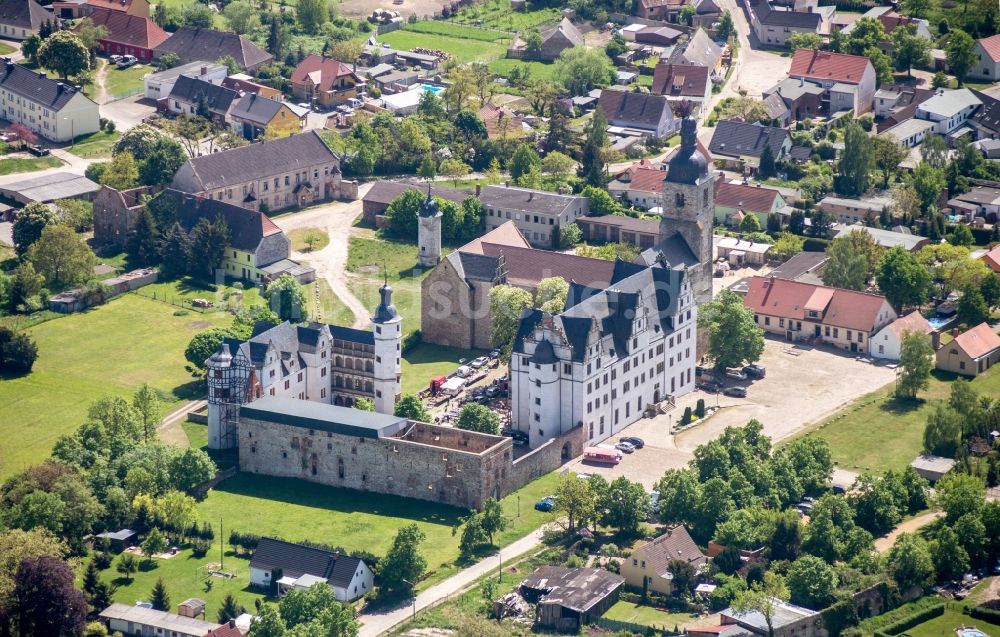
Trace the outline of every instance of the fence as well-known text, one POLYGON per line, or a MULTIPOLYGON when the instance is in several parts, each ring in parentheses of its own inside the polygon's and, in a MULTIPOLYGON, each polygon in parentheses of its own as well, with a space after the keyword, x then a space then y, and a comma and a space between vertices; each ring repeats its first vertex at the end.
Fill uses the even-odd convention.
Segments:
POLYGON ((173 295, 159 294, 155 291, 150 291, 134 290, 131 293, 174 306, 186 310, 198 312, 203 314, 211 312, 220 311, 220 308, 201 308, 193 306, 190 299, 173 295))
POLYGON ((665 627, 659 628, 631 622, 601 617, 596 620, 596 625, 601 628, 616 631, 626 631, 637 634, 650 636, 657 635, 669 636, 674 634, 665 627))

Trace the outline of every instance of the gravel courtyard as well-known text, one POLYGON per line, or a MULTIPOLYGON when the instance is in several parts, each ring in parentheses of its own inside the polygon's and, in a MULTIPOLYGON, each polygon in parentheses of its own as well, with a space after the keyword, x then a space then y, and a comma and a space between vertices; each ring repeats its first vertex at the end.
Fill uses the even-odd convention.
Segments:
POLYGON ((894 381, 894 370, 829 349, 805 348, 777 339, 767 338, 761 363, 766 367, 767 377, 747 384, 749 397, 740 399, 697 391, 678 399, 677 407, 669 414, 638 421, 606 443, 614 444, 620 436, 638 436, 647 443, 643 449, 625 456, 619 466, 609 467, 587 464, 578 458, 569 466, 573 471, 602 474, 611 479, 623 475, 650 488, 662 475, 666 469, 683 467, 690 459, 696 447, 720 435, 724 428, 731 425, 742 425, 754 417, 763 423, 765 433, 776 442, 791 437, 830 415, 851 401, 894 381), (673 435, 668 433, 687 405, 694 408, 699 398, 704 398, 707 406, 719 405, 721 409, 704 422, 673 435))

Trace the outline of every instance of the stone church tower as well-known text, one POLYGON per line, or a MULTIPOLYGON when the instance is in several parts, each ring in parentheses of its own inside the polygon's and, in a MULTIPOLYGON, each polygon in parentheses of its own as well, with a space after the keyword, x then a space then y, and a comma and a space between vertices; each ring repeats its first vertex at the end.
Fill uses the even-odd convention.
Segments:
POLYGON ((418 262, 421 267, 435 267, 441 259, 441 249, 442 215, 437 201, 432 198, 429 184, 427 197, 421 206, 418 215, 418 262))
POLYGON ((700 305, 712 299, 713 228, 714 216, 714 176, 709 169, 707 159, 698 148, 696 133, 697 128, 695 120, 689 115, 683 119, 681 129, 681 147, 670 161, 664 184, 660 230, 661 240, 668 240, 677 234, 681 237, 697 262, 689 265, 688 269, 694 290, 696 303, 700 305))
POLYGON ((381 300, 372 318, 375 355, 374 369, 375 405, 377 413, 392 414, 401 390, 400 378, 401 374, 401 350, 402 338, 401 323, 402 319, 392 302, 392 289, 386 281, 380 289, 381 300))

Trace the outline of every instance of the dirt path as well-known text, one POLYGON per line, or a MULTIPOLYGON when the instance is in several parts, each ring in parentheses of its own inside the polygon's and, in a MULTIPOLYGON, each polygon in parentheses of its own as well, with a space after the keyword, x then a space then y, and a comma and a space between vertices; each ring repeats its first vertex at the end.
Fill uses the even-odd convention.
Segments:
POLYGON ((94 75, 94 85, 95 89, 94 96, 94 101, 99 104, 104 104, 109 101, 106 87, 107 79, 107 72, 108 64, 104 59, 98 58, 96 71, 94 75))
POLYGON ((166 415, 157 429, 157 436, 162 442, 166 444, 183 448, 188 448, 190 445, 187 435, 184 431, 182 425, 187 413, 193 409, 199 408, 205 404, 205 401, 190 401, 166 415))
POLYGON ((895 541, 896 537, 902 533, 906 533, 913 532, 943 516, 943 512, 939 511, 936 511, 924 514, 903 522, 894 529, 888 535, 875 539, 875 548, 880 552, 884 552, 890 549, 895 541))
POLYGON ((301 212, 292 213, 273 220, 286 234, 295 229, 312 228, 321 228, 328 233, 330 242, 324 249, 313 252, 301 252, 293 251, 292 258, 307 263, 316 269, 317 275, 328 282, 332 290, 354 315, 354 327, 363 328, 368 326, 373 307, 368 309, 349 289, 346 268, 350 235, 358 234, 353 226, 354 221, 362 211, 362 202, 358 200, 350 203, 336 202, 320 205, 301 212))

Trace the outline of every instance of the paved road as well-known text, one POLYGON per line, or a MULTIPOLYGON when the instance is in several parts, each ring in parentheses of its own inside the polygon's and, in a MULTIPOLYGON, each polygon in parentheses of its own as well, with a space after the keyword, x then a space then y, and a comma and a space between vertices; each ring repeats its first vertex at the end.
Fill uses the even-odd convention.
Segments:
MULTIPOLYGON (((360 199, 353 202, 332 202, 275 218, 274 222, 286 233, 296 229, 311 228, 321 228, 329 234, 330 242, 324 249, 314 252, 293 252, 292 258, 307 263, 316 269, 318 277, 324 278, 342 302, 350 308, 355 317, 354 327, 363 328, 368 326, 372 309, 365 306, 350 290, 347 284, 346 264, 347 260, 349 238, 352 233, 354 220, 362 213, 362 203, 360 199)), ((370 185, 363 185, 358 197, 363 197, 370 185)))
MULTIPOLYGON (((497 554, 486 558, 419 594, 415 601, 416 612, 438 604, 453 595, 460 593, 476 581, 501 566, 501 557, 505 564, 541 546, 544 529, 538 529, 532 533, 504 548, 497 554)), ((369 614, 363 612, 359 617, 360 624, 359 637, 378 637, 411 618, 414 611, 413 601, 390 612, 369 614)))

